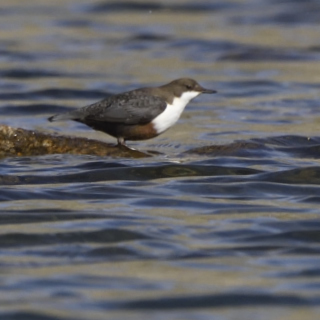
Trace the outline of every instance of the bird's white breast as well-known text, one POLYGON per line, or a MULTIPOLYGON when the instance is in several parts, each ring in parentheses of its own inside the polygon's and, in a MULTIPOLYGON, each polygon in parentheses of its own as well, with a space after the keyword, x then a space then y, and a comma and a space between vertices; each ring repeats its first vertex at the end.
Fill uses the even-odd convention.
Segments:
POLYGON ((188 92, 186 92, 181 95, 181 97, 177 98, 177 97, 173 100, 172 104, 167 104, 167 106, 165 110, 159 115, 154 119, 152 121, 154 128, 157 132, 159 134, 165 131, 177 122, 186 106, 190 101, 191 100, 200 94, 200 92, 192 91, 188 92))

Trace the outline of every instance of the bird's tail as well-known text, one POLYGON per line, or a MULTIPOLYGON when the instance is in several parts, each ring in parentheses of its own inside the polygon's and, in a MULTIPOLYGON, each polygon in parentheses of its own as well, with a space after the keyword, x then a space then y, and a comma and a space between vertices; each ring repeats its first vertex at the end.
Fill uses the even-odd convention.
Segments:
POLYGON ((68 113, 57 114, 52 116, 48 118, 48 121, 52 122, 57 121, 76 120, 77 116, 74 112, 66 112, 68 113))

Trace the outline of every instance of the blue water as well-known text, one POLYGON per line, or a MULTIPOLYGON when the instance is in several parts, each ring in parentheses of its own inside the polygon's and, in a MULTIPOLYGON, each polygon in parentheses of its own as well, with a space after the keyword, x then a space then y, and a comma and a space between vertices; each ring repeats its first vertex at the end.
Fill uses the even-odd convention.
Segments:
POLYGON ((318 0, 298 1, 249 0, 235 1, 65 1, 31 2, 14 1, 0 6, 0 124, 62 135, 80 136, 115 143, 115 139, 75 122, 48 123, 48 116, 92 103, 112 94, 148 85, 159 85, 180 77, 192 77, 205 87, 218 90, 217 95, 199 97, 189 104, 179 122, 166 133, 152 140, 128 143, 137 150, 153 152, 153 157, 142 159, 113 158, 62 154, 0 159, 0 319, 64 320, 77 319, 191 319, 199 320, 260 319, 318 319, 320 310, 320 222, 319 217, 320 187, 319 86, 320 58, 319 35, 320 8, 318 0))

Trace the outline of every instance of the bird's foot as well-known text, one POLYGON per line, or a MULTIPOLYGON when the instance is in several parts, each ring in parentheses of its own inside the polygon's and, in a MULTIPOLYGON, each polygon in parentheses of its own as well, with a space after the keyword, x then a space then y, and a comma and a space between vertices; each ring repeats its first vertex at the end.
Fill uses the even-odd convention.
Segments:
POLYGON ((134 151, 137 149, 128 146, 125 144, 119 144, 119 142, 116 146, 120 149, 125 150, 129 150, 127 149, 131 150, 135 150, 134 151))

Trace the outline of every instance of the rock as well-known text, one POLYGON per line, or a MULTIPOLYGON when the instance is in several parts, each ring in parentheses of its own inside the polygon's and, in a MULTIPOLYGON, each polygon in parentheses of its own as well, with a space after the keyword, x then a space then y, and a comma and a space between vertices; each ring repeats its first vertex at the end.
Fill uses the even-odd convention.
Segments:
POLYGON ((116 157, 137 158, 150 157, 150 155, 142 152, 125 147, 120 147, 95 140, 78 137, 72 137, 48 134, 35 131, 27 130, 20 128, 12 128, 12 127, 0 124, 0 158, 6 157, 23 156, 32 156, 52 154, 62 154, 67 153, 72 154, 105 156, 116 157))
POLYGON ((254 152, 258 152, 262 150, 268 149, 263 143, 259 143, 250 141, 238 141, 225 145, 215 145, 203 146, 198 148, 194 148, 185 152, 187 154, 193 154, 211 156, 247 156, 254 152))

